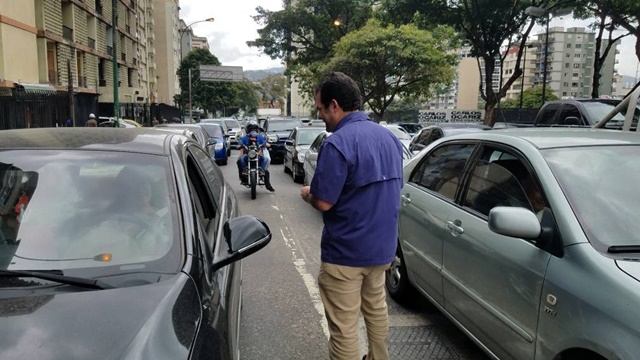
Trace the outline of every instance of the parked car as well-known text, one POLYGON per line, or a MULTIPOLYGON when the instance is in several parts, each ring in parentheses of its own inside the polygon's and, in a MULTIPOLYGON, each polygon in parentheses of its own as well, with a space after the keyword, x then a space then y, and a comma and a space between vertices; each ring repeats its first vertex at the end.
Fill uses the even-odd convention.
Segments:
POLYGON ((405 146, 409 147, 409 145, 411 141, 411 137, 407 131, 403 128, 397 125, 393 124, 389 124, 381 123, 381 126, 383 126, 390 130, 405 146))
POLYGON ((232 155, 231 154, 231 145, 230 136, 229 134, 230 130, 225 121, 221 119, 202 119, 201 118, 200 123, 213 123, 218 124, 223 127, 226 143, 227 141, 226 147, 228 150, 228 156, 232 155))
POLYGON ((305 153, 303 166, 304 174, 303 181, 304 185, 310 185, 317 165, 317 158, 320 148, 327 137, 331 135, 331 132, 323 131, 319 133, 311 144, 309 148, 305 153))
POLYGON ((436 125, 430 125, 423 128, 412 138, 408 148, 414 154, 419 152, 433 142, 441 138, 466 133, 478 132, 491 129, 491 127, 484 125, 473 123, 440 123, 436 125))
POLYGON ((238 143, 240 132, 241 134, 242 127, 239 121, 233 118, 223 118, 224 121, 227 126, 228 129, 226 133, 229 136, 229 140, 231 145, 237 145, 238 143))
POLYGON ((242 287, 240 260, 266 246, 272 237, 266 224, 253 216, 240 216, 236 197, 220 170, 196 142, 186 136, 146 129, 92 131, 85 128, 42 129, 0 131, 0 186, 2 190, 0 260, 0 332, 0 358, 5 359, 204 359, 239 359, 239 334, 242 287))
POLYGON ((640 139, 635 133, 605 130, 554 128, 537 129, 533 128, 468 133, 443 138, 431 144, 404 166, 405 183, 402 191, 397 256, 387 274, 386 285, 391 297, 401 302, 413 298, 416 289, 445 314, 490 356, 497 359, 631 359, 640 354, 640 309, 634 305, 640 302, 640 226, 634 215, 640 213, 640 196, 635 190, 640 182, 640 139))
MULTIPOLYGON (((567 126, 590 127, 594 125, 610 112, 619 104, 620 100, 610 99, 572 99, 570 100, 558 100, 546 102, 540 110, 534 121, 533 126, 567 126)), ((626 110, 618 113, 605 127, 611 129, 616 129, 621 128, 625 118, 626 110)), ((637 105, 632 126, 636 128, 640 112, 640 105, 637 105)))
MULTIPOLYGON (((141 127, 141 125, 132 120, 123 119, 119 119, 118 123, 115 127, 120 128, 134 128, 141 127)), ((98 120, 98 126, 101 127, 114 127, 114 117, 99 117, 98 120)))
POLYGON ((227 165, 228 162, 229 150, 227 147, 227 142, 224 136, 223 130, 221 125, 213 123, 208 123, 203 123, 197 124, 206 131, 208 135, 208 140, 207 145, 212 146, 212 150, 215 161, 220 165, 227 165))
POLYGON ((397 125, 401 127, 409 133, 409 134, 412 138, 421 130, 423 126, 421 124, 417 123, 397 123, 397 125))
POLYGON ((264 120, 260 125, 264 129, 267 136, 267 139, 271 146, 269 152, 271 157, 272 163, 280 162, 284 162, 285 151, 285 142, 289 137, 295 127, 302 126, 302 122, 296 118, 275 117, 271 117, 264 120))
POLYGON ((160 130, 175 130, 182 131, 183 134, 192 137, 201 147, 207 151, 212 158, 215 156, 213 144, 209 143, 209 136, 207 132, 202 127, 196 124, 170 123, 168 124, 160 124, 153 127, 153 129, 160 130))
POLYGON ((303 167, 305 159, 305 153, 309 150, 310 146, 319 134, 325 131, 325 127, 314 127, 306 125, 302 125, 295 128, 291 133, 289 137, 285 142, 285 152, 283 164, 284 172, 293 174, 292 175, 294 182, 298 183, 302 183, 305 175, 303 167))

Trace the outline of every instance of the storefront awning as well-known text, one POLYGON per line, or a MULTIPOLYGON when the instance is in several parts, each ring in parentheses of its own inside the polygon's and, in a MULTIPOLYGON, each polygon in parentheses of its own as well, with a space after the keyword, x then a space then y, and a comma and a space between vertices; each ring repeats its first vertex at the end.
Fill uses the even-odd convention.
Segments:
POLYGON ((27 92, 57 92, 57 89, 52 86, 48 84, 30 83, 17 83, 16 86, 21 89, 27 92))

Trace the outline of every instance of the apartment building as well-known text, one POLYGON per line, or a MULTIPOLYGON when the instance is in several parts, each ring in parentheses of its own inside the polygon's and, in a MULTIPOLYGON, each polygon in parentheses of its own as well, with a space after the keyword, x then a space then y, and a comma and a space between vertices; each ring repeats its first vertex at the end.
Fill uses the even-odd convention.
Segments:
MULTIPOLYGON (((521 68, 523 72, 522 76, 515 80, 511 87, 507 90, 505 99, 519 98, 521 91, 534 87, 537 84, 535 75, 536 71, 537 63, 536 57, 539 52, 540 43, 536 41, 537 42, 531 42, 526 44, 521 57, 521 68)), ((509 49, 504 59, 503 74, 504 82, 512 76, 518 61, 519 46, 516 46, 509 49)))
POLYGON ((113 59, 117 58, 118 78, 118 100, 123 106, 153 103, 153 92, 156 88, 155 61, 153 57, 154 27, 149 15, 153 13, 153 0, 116 0, 118 18, 117 29, 113 31, 112 17, 113 13, 112 0, 1 0, 0 8, 0 87, 24 90, 59 92, 73 90, 75 113, 64 115, 78 119, 77 125, 82 125, 90 112, 98 113, 98 104, 113 104, 115 83, 113 59))
POLYGON ((170 104, 174 104, 174 96, 180 93, 179 79, 176 73, 179 67, 180 59, 180 33, 179 0, 148 0, 154 2, 153 16, 155 27, 155 53, 156 65, 157 95, 156 102, 170 104))
MULTIPOLYGON (((549 35, 547 59, 547 88, 560 98, 577 98, 590 97, 594 72, 595 52, 595 38, 596 34, 581 27, 573 27, 566 30, 562 27, 554 27, 549 29, 549 35)), ((543 83, 545 64, 545 50, 546 32, 537 35, 527 47, 524 83, 518 79, 507 92, 507 98, 517 98, 521 91, 533 87, 541 87, 543 83)), ((617 67, 618 61, 616 57, 619 53, 618 47, 620 41, 613 44, 600 72, 601 76, 599 90, 599 95, 612 95, 614 90, 614 78, 617 73, 617 67)), ((515 67, 518 48, 512 48, 506 58, 503 75, 505 78, 511 76, 515 67)), ((604 38, 601 51, 605 49, 608 43, 604 38)))
POLYGON ((191 27, 187 28, 187 25, 184 20, 180 19, 179 21, 180 37, 180 47, 183 59, 189 52, 195 49, 210 49, 207 37, 200 37, 195 35, 191 27))
MULTIPOLYGON (((457 53, 459 61, 454 82, 446 91, 430 100, 426 106, 426 109, 435 110, 457 109, 460 110, 478 110, 481 99, 479 93, 479 87, 481 79, 484 85, 484 65, 482 65, 482 71, 478 71, 478 60, 471 56, 470 47, 462 47, 457 53)), ((498 90, 500 78, 500 63, 498 59, 496 62, 496 69, 492 77, 494 90, 498 90)))
POLYGON ((192 40, 192 48, 195 49, 205 49, 209 50, 210 48, 207 38, 205 37, 194 36, 192 40))

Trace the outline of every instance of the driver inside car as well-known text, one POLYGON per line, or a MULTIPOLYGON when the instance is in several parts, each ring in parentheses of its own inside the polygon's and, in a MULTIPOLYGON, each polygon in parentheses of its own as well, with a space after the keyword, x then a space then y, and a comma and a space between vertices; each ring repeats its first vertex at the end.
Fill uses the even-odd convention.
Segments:
POLYGON ((248 185, 247 176, 244 172, 247 167, 248 161, 248 157, 247 150, 250 145, 256 145, 258 148, 258 160, 261 168, 264 173, 264 182, 266 189, 272 192, 275 191, 270 182, 270 175, 267 169, 268 162, 262 154, 263 147, 268 147, 269 145, 265 137, 259 133, 259 125, 252 121, 246 125, 245 134, 239 141, 238 147, 240 154, 237 163, 241 185, 248 185))

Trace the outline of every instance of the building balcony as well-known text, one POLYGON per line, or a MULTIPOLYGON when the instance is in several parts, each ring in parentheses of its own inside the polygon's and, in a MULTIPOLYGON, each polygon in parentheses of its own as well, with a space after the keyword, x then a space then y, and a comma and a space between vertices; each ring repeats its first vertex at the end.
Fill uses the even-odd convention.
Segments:
POLYGON ((96 48, 96 40, 91 38, 92 37, 88 37, 87 40, 88 47, 95 50, 96 48))
POLYGON ((113 47, 111 46, 107 46, 107 53, 109 56, 113 56, 113 47))
POLYGON ((79 77, 78 78, 78 87, 86 88, 87 86, 87 77, 85 76, 81 76, 79 77))
POLYGON ((126 54, 125 52, 121 52, 121 60, 126 62, 127 61, 126 58, 127 60, 126 54))
POLYGON ((48 72, 48 80, 50 84, 58 84, 58 78, 57 73, 54 69, 50 69, 48 72))

